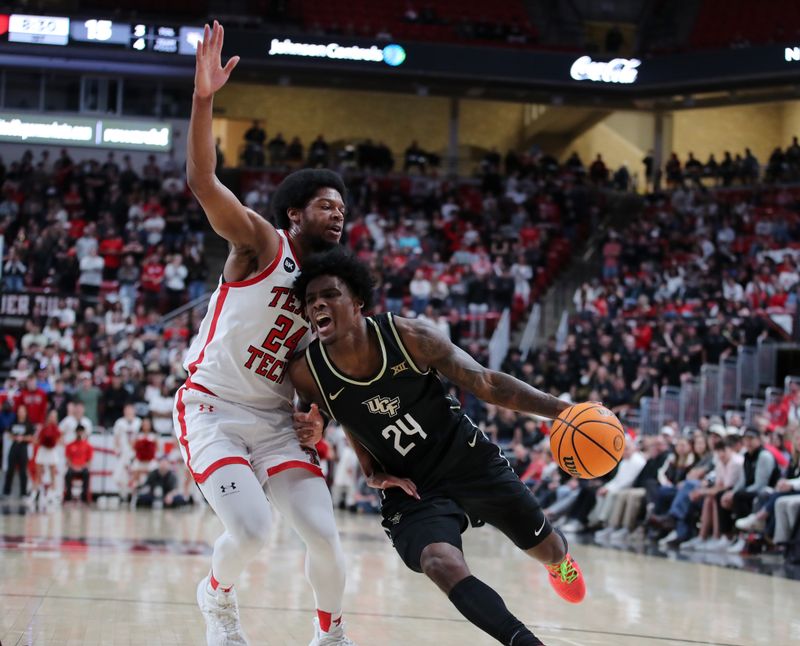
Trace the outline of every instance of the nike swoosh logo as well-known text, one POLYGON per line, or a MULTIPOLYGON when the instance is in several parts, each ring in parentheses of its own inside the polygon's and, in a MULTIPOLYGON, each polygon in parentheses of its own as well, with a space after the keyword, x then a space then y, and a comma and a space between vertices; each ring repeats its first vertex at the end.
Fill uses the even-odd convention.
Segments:
POLYGON ((333 401, 343 392, 344 388, 343 386, 341 389, 334 394, 330 394, 329 392, 329 398, 332 402, 333 401))
POLYGON ((544 518, 541 527, 537 530, 534 532, 535 536, 538 536, 543 530, 545 526, 546 522, 546 518, 544 518))
POLYGON ((468 441, 468 446, 473 447, 475 446, 478 434, 478 431, 476 431, 471 441, 469 443, 468 441))

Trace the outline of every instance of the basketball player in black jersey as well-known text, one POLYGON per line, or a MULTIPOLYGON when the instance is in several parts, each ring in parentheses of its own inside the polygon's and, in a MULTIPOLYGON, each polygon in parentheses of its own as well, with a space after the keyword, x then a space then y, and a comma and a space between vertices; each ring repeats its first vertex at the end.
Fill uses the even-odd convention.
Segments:
MULTIPOLYGON (((512 471, 499 448, 487 439, 446 393, 438 375, 492 404, 553 419, 567 404, 510 376, 484 368, 430 325, 388 313, 366 318, 361 311, 370 307, 372 284, 367 267, 341 248, 307 258, 294 287, 318 336, 290 365, 289 374, 298 394, 308 404, 316 403, 343 426, 353 445, 369 484, 382 490, 382 523, 403 561, 411 569, 429 576, 468 620, 504 644, 522 646, 542 644, 510 611, 495 590, 471 575, 462 552, 461 534, 471 521, 473 526, 489 523, 504 533, 522 550, 545 565, 557 594, 576 604, 585 596, 585 583, 561 533, 551 527, 534 496, 512 471)), ((302 441, 313 445, 321 436, 321 424, 310 434, 311 424, 297 426, 302 441)))

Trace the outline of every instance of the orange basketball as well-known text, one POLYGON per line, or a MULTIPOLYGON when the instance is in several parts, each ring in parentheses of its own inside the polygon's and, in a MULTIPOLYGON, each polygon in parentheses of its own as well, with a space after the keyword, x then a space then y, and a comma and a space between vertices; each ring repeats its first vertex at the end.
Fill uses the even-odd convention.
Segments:
POLYGON ((603 476, 612 470, 621 460, 625 443, 625 435, 622 425, 615 414, 601 404, 594 402, 584 402, 566 408, 554 421, 551 428, 550 441, 552 454, 562 469, 576 477, 588 479, 603 476))

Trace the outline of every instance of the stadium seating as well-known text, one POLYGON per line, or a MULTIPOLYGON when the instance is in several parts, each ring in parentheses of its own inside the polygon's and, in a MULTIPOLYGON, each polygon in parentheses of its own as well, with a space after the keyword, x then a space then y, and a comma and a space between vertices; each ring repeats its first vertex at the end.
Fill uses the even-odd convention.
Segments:
POLYGON ((690 46, 694 49, 704 49, 738 47, 761 44, 790 42, 798 36, 786 26, 800 24, 800 5, 792 0, 774 0, 770 2, 755 3, 748 0, 703 0, 690 39, 690 46))

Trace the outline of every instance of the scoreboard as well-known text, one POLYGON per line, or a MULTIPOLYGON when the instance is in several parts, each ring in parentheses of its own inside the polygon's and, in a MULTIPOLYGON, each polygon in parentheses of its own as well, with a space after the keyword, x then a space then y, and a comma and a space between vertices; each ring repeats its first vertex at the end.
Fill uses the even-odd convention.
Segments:
POLYGON ((15 42, 48 45, 65 46, 71 43, 79 43, 108 48, 127 49, 133 52, 151 52, 194 56, 198 42, 202 40, 203 28, 195 26, 140 23, 132 24, 101 18, 72 18, 61 16, 49 16, 18 14, 12 14, 7 16, 0 15, 0 25, 7 20, 8 42, 15 42))

